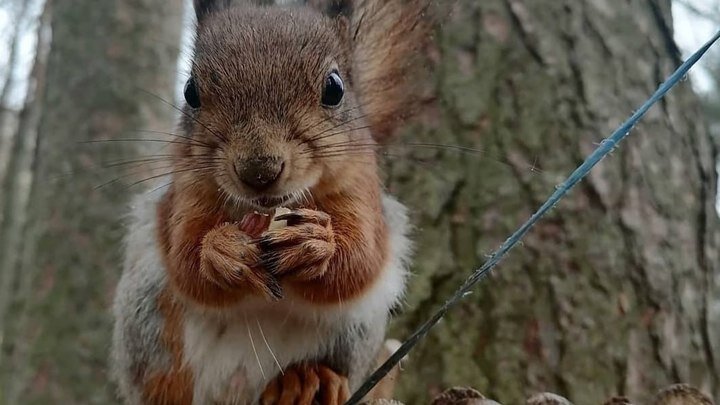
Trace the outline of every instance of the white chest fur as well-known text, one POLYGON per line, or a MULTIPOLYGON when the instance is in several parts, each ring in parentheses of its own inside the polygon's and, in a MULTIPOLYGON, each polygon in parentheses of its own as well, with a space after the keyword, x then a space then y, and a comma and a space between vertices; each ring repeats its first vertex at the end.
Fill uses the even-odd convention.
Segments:
POLYGON ((195 394, 197 403, 203 403, 210 399, 230 403, 245 404, 254 400, 268 381, 289 365, 304 359, 314 358, 322 354, 326 348, 324 342, 331 342, 334 329, 340 326, 298 318, 288 305, 278 305, 276 309, 241 308, 228 315, 197 313, 188 315, 185 323, 184 350, 186 360, 192 367, 195 378, 195 394))
POLYGON ((211 401, 233 404, 250 404, 255 402, 268 382, 286 367, 303 360, 317 358, 328 352, 334 338, 358 324, 371 324, 378 321, 385 322, 390 308, 401 298, 404 289, 410 245, 407 235, 408 230, 405 208, 393 198, 385 197, 383 202, 385 215, 390 231, 390 248, 391 256, 375 285, 361 298, 351 302, 345 302, 332 308, 316 308, 291 296, 278 303, 255 301, 245 302, 241 306, 221 313, 198 310, 187 315, 185 320, 184 343, 185 360, 192 368, 195 379, 195 403, 201 404, 211 401))

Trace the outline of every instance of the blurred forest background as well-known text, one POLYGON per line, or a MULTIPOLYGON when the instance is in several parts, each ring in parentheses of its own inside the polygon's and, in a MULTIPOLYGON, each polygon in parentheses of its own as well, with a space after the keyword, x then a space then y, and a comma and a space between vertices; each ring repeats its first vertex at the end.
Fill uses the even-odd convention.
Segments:
MULTIPOLYGON (((398 398, 417 405, 448 386, 473 386, 497 400, 516 403, 536 391, 556 391, 578 404, 595 404, 611 395, 623 394, 640 401, 671 382, 690 382, 720 401, 720 230, 715 204, 717 192, 716 157, 720 125, 720 49, 716 46, 694 75, 651 112, 629 139, 532 232, 510 258, 412 353, 400 381, 398 398)), ((176 111, 168 103, 179 102, 178 84, 185 80, 192 13, 184 0, 0 0, 0 404, 110 404, 116 401, 106 373, 111 324, 108 308, 120 270, 123 217, 133 192, 163 192, 141 181, 163 171, 162 160, 142 157, 161 153, 155 140, 175 131, 176 111)), ((689 52, 720 27, 720 4, 711 0, 460 0, 436 2, 437 11, 448 16, 438 28, 426 60, 431 74, 424 86, 437 97, 386 149, 392 152, 383 164, 390 190, 410 207, 417 230, 418 252, 405 310, 393 323, 391 336, 402 340, 512 231, 589 152, 640 104, 689 52), (428 142, 471 147, 483 152, 412 148, 408 142, 428 142)))

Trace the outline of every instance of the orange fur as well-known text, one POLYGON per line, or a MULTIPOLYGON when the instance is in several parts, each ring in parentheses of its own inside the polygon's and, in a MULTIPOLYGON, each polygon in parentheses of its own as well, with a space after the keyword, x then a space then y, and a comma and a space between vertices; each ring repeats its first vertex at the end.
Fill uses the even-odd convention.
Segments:
POLYGON ((260 401, 260 405, 311 405, 316 403, 320 405, 343 405, 350 396, 347 378, 340 375, 326 366, 319 364, 299 364, 290 368, 271 382, 262 394, 260 401))
POLYGON ((306 300, 319 304, 336 304, 360 296, 370 287, 380 274, 387 256, 387 230, 383 219, 380 198, 381 189, 377 172, 366 167, 355 171, 360 175, 345 179, 346 187, 344 191, 325 196, 316 200, 318 209, 328 214, 332 220, 336 253, 330 258, 323 276, 308 280, 292 280, 292 288, 306 300))
MULTIPOLYGON (((300 295, 312 303, 335 304, 360 296, 379 275, 387 255, 387 231, 383 221, 380 203, 380 182, 375 167, 371 165, 360 165, 353 175, 321 182, 312 190, 317 208, 326 220, 327 224, 309 223, 298 226, 289 226, 267 234, 265 239, 285 247, 271 251, 282 265, 275 275, 287 278, 287 283, 300 295), (315 247, 314 255, 303 249, 305 244, 311 252, 315 247)), ((261 253, 255 241, 239 229, 236 212, 228 212, 217 206, 218 196, 211 188, 181 181, 175 182, 163 199, 158 210, 163 252, 171 282, 176 291, 202 305, 217 307, 233 305, 249 294, 257 294, 272 298, 278 288, 274 279, 258 260, 261 253)))

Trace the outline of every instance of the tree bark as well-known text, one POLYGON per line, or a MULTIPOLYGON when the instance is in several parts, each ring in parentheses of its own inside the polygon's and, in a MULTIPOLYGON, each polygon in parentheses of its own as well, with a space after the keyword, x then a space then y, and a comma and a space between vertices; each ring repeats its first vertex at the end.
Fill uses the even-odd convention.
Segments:
POLYGON ((175 111, 148 93, 172 100, 182 16, 182 0, 115 0, 99 3, 95 0, 52 0, 52 41, 42 104, 42 115, 39 129, 36 178, 30 198, 29 219, 24 247, 25 265, 21 270, 24 297, 14 297, 11 332, 6 338, 3 347, 12 364, 4 364, 3 382, 5 403, 87 403, 108 404, 116 400, 106 373, 106 362, 111 326, 108 306, 120 271, 122 222, 130 191, 120 182, 97 188, 102 182, 119 175, 117 171, 102 171, 97 168, 112 160, 128 158, 137 152, 137 145, 116 143, 104 148, 79 146, 80 141, 139 137, 133 131, 140 129, 165 130, 170 127, 175 111))
MULTIPOLYGON (((600 403, 611 395, 622 394, 642 403, 660 388, 674 382, 689 382, 720 399, 720 282, 715 162, 716 148, 700 118, 697 100, 685 82, 649 113, 633 134, 532 231, 481 287, 443 321, 411 355, 400 378, 399 400, 419 405, 449 386, 471 386, 504 403, 521 403, 533 392, 554 391, 579 404, 600 403)), ((648 97, 680 61, 672 36, 670 0, 619 2, 587 0, 539 1, 515 0, 460 0, 436 7, 447 19, 438 30, 434 47, 429 54, 437 103, 422 114, 423 120, 408 127, 401 141, 464 145, 484 150, 480 155, 446 151, 429 154, 412 147, 409 157, 391 162, 388 169, 390 190, 411 206, 417 226, 415 267, 403 316, 396 320, 390 336, 400 339, 424 321, 499 244, 543 202, 557 184, 648 97), (433 159, 430 170, 418 169, 413 158, 433 159)))

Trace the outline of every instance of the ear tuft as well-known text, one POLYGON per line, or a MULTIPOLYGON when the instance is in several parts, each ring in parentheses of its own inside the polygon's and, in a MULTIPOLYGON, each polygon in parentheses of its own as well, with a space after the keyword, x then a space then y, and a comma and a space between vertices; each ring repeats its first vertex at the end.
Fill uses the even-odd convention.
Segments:
POLYGON ((353 9, 353 0, 308 0, 307 3, 329 17, 333 18, 341 16, 348 18, 352 15, 353 9))
POLYGON ((193 0, 194 9, 196 13, 197 21, 200 22, 208 15, 216 11, 229 7, 232 0, 193 0))
POLYGON ((418 65, 422 60, 421 55, 430 38, 430 32, 434 25, 433 18, 425 13, 436 0, 305 0, 307 4, 336 21, 336 26, 350 52, 353 84, 376 141, 384 141, 392 135, 404 119, 416 113, 416 107, 423 101, 418 84, 419 75, 424 73, 418 65))
POLYGON ((352 36, 354 86, 372 129, 373 136, 377 142, 389 139, 404 120, 417 112, 417 108, 423 100, 418 83, 422 82, 425 73, 422 67, 422 55, 430 38, 430 31, 434 25, 433 18, 425 13, 435 0, 364 0, 358 2, 353 11, 350 28, 352 36))

